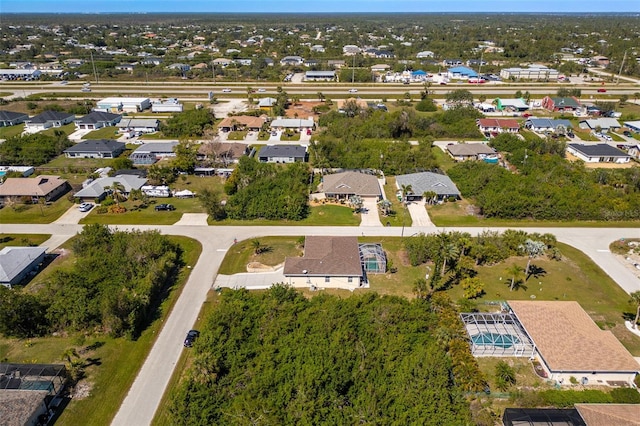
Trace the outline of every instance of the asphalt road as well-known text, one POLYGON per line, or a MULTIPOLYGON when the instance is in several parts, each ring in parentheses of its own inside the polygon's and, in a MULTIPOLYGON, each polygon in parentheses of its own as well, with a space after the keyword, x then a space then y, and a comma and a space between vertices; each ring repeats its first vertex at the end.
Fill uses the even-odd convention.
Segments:
MULTIPOLYGON (((117 426, 148 425, 152 420, 183 349, 182 342, 186 333, 193 325, 211 287, 223 258, 235 238, 239 240, 272 235, 298 236, 303 235, 362 235, 363 227, 250 227, 186 226, 117 226, 118 229, 158 229, 164 234, 188 236, 201 242, 203 250, 174 308, 168 317, 140 371, 112 423, 117 426)), ((608 245, 614 240, 621 238, 640 237, 640 228, 521 228, 527 232, 554 233, 559 241, 569 244, 584 252, 627 292, 640 290, 640 281, 608 251, 608 245)), ((31 224, 2 225, 2 233, 40 233, 54 235, 49 243, 60 244, 81 230, 82 225, 61 224, 35 225, 31 224)), ((404 235, 409 236, 421 232, 464 231, 474 234, 490 229, 503 230, 498 228, 452 228, 413 227, 405 229, 404 235)), ((401 227, 367 227, 366 236, 400 236, 401 227)))

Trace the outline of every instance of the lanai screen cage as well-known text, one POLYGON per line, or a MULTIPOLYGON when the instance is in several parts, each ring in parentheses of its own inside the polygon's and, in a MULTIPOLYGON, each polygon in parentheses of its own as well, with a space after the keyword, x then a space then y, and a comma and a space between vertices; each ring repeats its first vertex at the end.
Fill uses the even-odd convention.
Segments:
POLYGON ((477 356, 532 357, 535 352, 535 345, 513 313, 461 313, 460 315, 469 336, 469 342, 471 347, 472 355, 477 356))
POLYGON ((379 273, 386 273, 386 255, 381 245, 374 243, 359 244, 360 260, 365 272, 374 274, 379 273))

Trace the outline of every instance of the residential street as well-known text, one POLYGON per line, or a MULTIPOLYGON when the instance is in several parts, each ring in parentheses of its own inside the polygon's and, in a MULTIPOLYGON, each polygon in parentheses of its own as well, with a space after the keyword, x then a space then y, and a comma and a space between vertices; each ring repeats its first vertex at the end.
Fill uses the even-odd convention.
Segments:
MULTIPOLYGON (((218 268, 234 239, 242 240, 257 237, 275 235, 344 235, 361 236, 362 227, 295 227, 289 226, 263 227, 243 226, 235 227, 194 225, 156 226, 118 226, 117 229, 158 229, 165 234, 188 236, 201 242, 203 246, 202 254, 191 274, 173 310, 167 320, 112 424, 125 426, 150 424, 183 349, 182 340, 196 320, 201 306, 214 281, 218 268)), ((614 239, 640 237, 640 229, 633 228, 521 228, 526 232, 554 233, 559 241, 569 244, 584 252, 627 292, 640 290, 640 281, 608 251, 608 246, 614 239)), ((53 234, 52 238, 43 244, 53 249, 55 244, 60 244, 81 230, 82 225, 60 224, 43 225, 26 224, 2 225, 2 233, 32 233, 53 234)), ((404 229, 406 237, 421 232, 460 231, 476 234, 488 228, 454 228, 412 227, 404 229)), ((372 227, 367 228, 366 236, 400 236, 401 227, 372 227)))

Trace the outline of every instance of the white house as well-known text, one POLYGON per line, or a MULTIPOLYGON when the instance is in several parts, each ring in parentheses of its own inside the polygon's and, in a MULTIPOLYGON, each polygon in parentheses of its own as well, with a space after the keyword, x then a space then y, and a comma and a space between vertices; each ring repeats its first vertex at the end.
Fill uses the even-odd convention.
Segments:
POLYGON ((45 111, 25 121, 25 133, 35 133, 54 127, 61 127, 67 124, 72 123, 75 119, 75 115, 67 113, 54 111, 45 111))
POLYGON ((566 151, 587 163, 613 163, 620 164, 629 163, 631 156, 628 154, 610 145, 602 143, 590 144, 584 144, 572 143, 567 145, 566 151))
POLYGON ((151 102, 149 98, 135 97, 110 97, 98 101, 95 110, 110 112, 140 112, 150 108, 151 106, 151 102))

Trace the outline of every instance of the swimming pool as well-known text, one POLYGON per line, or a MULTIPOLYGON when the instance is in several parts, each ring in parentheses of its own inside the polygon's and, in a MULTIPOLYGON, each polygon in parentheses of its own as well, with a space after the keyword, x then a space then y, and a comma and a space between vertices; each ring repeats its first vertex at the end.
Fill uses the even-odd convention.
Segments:
POLYGON ((522 343, 519 339, 515 336, 508 334, 502 334, 496 333, 484 332, 471 336, 471 339, 474 344, 480 346, 494 346, 499 348, 506 349, 510 348, 516 344, 522 343))

